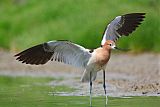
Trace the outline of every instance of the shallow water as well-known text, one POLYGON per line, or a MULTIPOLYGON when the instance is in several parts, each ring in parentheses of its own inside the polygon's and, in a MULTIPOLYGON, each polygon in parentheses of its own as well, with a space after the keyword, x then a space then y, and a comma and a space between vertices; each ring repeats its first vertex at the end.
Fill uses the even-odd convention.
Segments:
MULTIPOLYGON (((89 96, 58 96, 57 92, 58 93, 65 92, 71 92, 75 90, 71 88, 66 86, 51 86, 47 84, 48 82, 56 80, 52 78, 45 78, 25 77, 6 77, 0 76, 0 107, 89 107, 89 96)), ((121 98, 113 97, 109 97, 107 106, 105 104, 105 99, 104 95, 99 97, 93 97, 92 100, 92 107, 140 107, 160 107, 160 97, 129 97, 121 98)))
MULTIPOLYGON (((58 96, 38 97, 30 96, 30 98, 23 100, 24 99, 20 97, 22 96, 14 96, 16 97, 11 97, 0 99, 0 106, 3 107, 36 107, 34 106, 43 107, 89 107, 89 97, 85 96, 58 96)), ((95 97, 93 98, 92 107, 158 107, 160 106, 160 97, 141 97, 125 98, 117 98, 109 97, 108 103, 107 106, 105 106, 105 102, 104 97, 95 97)))

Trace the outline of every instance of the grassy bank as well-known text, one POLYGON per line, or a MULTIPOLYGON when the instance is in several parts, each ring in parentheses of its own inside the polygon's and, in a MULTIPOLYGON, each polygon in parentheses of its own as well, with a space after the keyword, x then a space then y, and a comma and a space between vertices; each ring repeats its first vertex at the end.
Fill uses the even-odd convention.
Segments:
POLYGON ((141 52, 145 51, 149 51, 160 52, 160 22, 159 18, 160 14, 160 0, 136 0, 132 1, 126 0, 120 1, 122 0, 110 0, 112 1, 100 0, 57 0, 51 1, 53 0, 1 0, 0 3, 0 47, 10 50, 18 50, 26 48, 34 45, 40 43, 50 40, 59 39, 66 39, 82 45, 88 48, 94 48, 99 46, 105 26, 116 16, 119 15, 132 12, 143 12, 147 13, 145 21, 143 23, 130 37, 121 39, 118 43, 119 46, 125 48, 130 48, 134 51, 141 52))

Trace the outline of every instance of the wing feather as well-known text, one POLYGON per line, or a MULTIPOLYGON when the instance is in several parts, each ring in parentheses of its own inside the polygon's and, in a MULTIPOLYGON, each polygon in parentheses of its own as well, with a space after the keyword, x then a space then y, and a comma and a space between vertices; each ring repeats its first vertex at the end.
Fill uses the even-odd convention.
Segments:
POLYGON ((14 56, 17 57, 16 60, 21 61, 23 63, 34 65, 44 64, 48 62, 49 60, 54 61, 61 62, 63 63, 72 65, 78 67, 85 67, 87 65, 88 61, 91 56, 91 55, 88 49, 86 49, 83 47, 73 43, 69 41, 51 41, 49 42, 34 46, 19 53, 14 56))
POLYGON ((129 13, 131 14, 126 14, 121 16, 117 16, 114 20, 112 20, 110 24, 109 23, 105 30, 102 41, 101 40, 101 45, 105 45, 103 44, 107 41, 105 40, 110 40, 114 41, 118 40, 118 38, 124 35, 127 36, 133 32, 141 23, 144 19, 145 17, 145 13, 129 13))

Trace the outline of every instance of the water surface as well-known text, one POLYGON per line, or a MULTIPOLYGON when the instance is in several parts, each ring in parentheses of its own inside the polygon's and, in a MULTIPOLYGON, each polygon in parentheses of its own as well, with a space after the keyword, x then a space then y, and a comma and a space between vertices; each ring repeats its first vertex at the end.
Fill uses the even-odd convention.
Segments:
MULTIPOLYGON (((0 107, 89 107, 89 96, 58 96, 57 92, 58 93, 65 92, 71 92, 76 90, 67 86, 50 86, 48 83, 56 80, 53 78, 43 77, 14 77, 0 76, 0 107)), ((117 98, 113 97, 109 97, 107 107, 160 107, 160 97, 149 97, 145 97, 117 98)), ((104 96, 100 96, 98 97, 93 97, 92 102, 92 107, 105 107, 105 98, 104 96)))

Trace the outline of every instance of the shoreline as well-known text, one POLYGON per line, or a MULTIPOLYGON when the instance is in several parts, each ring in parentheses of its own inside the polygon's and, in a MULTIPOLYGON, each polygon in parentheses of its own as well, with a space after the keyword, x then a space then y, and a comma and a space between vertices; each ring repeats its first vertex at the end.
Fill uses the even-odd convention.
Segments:
MULTIPOLYGON (((160 54, 156 54, 150 53, 149 54, 145 53, 146 54, 131 55, 133 54, 112 54, 111 58, 107 66, 106 71, 107 95, 110 96, 114 97, 129 96, 160 96, 160 54)), ((83 72, 81 69, 77 69, 67 65, 58 63, 56 62, 50 62, 44 65, 37 66, 27 65, 21 63, 15 60, 14 56, 13 58, 13 53, 4 52, 0 52, 0 75, 17 76, 49 76, 55 78, 64 78, 60 81, 54 81, 48 84, 52 86, 59 85, 66 85, 76 89, 76 91, 72 93, 60 93, 57 95, 71 95, 84 96, 89 95, 89 84, 87 83, 81 83, 80 79, 83 72)), ((102 72, 98 72, 98 75, 96 80, 93 84, 93 96, 97 96, 104 95, 104 93, 102 85, 103 81, 102 80, 102 72)))

